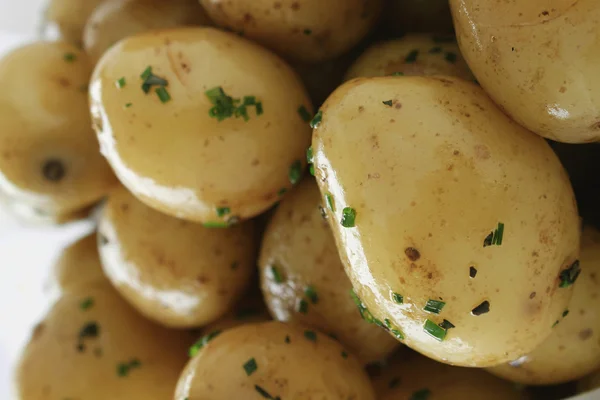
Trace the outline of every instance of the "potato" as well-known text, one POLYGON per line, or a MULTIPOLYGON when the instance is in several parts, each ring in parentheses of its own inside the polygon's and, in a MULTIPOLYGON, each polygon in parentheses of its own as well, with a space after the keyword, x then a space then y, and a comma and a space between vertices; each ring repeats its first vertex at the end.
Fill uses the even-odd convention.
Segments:
POLYGON ((311 180, 305 180, 280 204, 263 238, 259 265, 262 291, 267 305, 274 318, 279 321, 301 323, 333 336, 346 345, 351 352, 365 363, 382 359, 391 353, 398 345, 397 341, 380 328, 364 321, 350 295, 352 287, 344 272, 330 228, 319 210, 322 200, 316 184, 311 180))
POLYGON ((410 34, 398 39, 378 43, 371 46, 355 61, 346 74, 346 80, 359 77, 387 76, 396 74, 409 75, 444 75, 457 76, 469 80, 474 79, 469 69, 461 55, 457 45, 454 41, 442 40, 436 35, 428 34, 410 34))
POLYGON ((89 54, 91 59, 96 63, 108 48, 124 38, 155 29, 164 29, 187 25, 209 25, 209 19, 197 0, 171 0, 167 2, 163 0, 106 0, 103 4, 96 8, 88 20, 83 33, 83 42, 85 51, 89 54))
POLYGON ((161 400, 171 398, 178 376, 186 361, 191 335, 185 332, 170 331, 151 323, 137 314, 109 285, 66 293, 54 306, 44 320, 35 329, 17 369, 17 398, 54 400, 75 399, 98 400, 128 400, 132 399, 161 400))
POLYGON ((405 352, 392 358, 384 368, 382 374, 373 381, 379 400, 395 400, 402 399, 453 400, 457 399, 466 400, 508 400, 525 399, 526 397, 517 391, 514 386, 479 369, 454 367, 439 363, 413 352, 405 352))
POLYGON ((447 0, 388 0, 383 13, 384 20, 383 25, 391 32, 397 34, 403 34, 407 32, 440 32, 444 33, 453 31, 452 18, 447 0))
POLYGON ((383 0, 331 0, 327 1, 315 0, 257 0, 253 1, 239 0, 199 0, 214 22, 222 27, 232 30, 273 50, 287 57, 295 60, 314 63, 335 58, 356 45, 369 31, 376 22, 382 7, 383 0))
POLYGON ((112 192, 103 211, 99 224, 99 250, 105 273, 118 290, 137 310, 148 318, 170 327, 193 327, 205 325, 225 315, 244 294, 255 267, 257 241, 254 236, 254 224, 250 221, 228 229, 211 229, 195 223, 174 218, 160 213, 140 202, 123 187, 112 192))
POLYGON ((305 164, 305 151, 310 143, 310 127, 304 119, 313 112, 308 96, 293 70, 275 55, 236 35, 209 28, 182 28, 173 30, 148 33, 125 39, 108 51, 96 67, 91 86, 91 108, 103 152, 124 185, 146 204, 166 214, 215 226, 226 226, 262 213, 276 203, 284 192, 300 180, 305 164))
POLYGON ((507 362, 531 351, 552 333, 552 326, 567 307, 578 272, 579 224, 575 200, 567 176, 553 152, 543 139, 527 131, 505 116, 477 85, 452 77, 378 77, 355 79, 338 88, 319 111, 320 122, 314 132, 313 147, 316 175, 322 194, 331 196, 335 211, 327 211, 342 260, 367 316, 388 329, 410 347, 436 360, 462 366, 485 367, 507 362))
POLYGON ((79 47, 82 45, 82 36, 85 24, 96 7, 105 0, 49 0, 44 16, 42 31, 44 37, 51 39, 59 39, 67 41, 79 47))
POLYGON ((97 202, 115 185, 116 180, 110 168, 98 151, 98 144, 90 127, 91 123, 87 108, 86 91, 91 68, 86 56, 71 45, 61 42, 37 42, 14 50, 0 60, 0 84, 4 88, 0 94, 0 190, 13 209, 20 209, 19 214, 39 215, 50 220, 64 220, 97 202))
POLYGON ((364 400, 375 399, 368 377, 355 357, 347 353, 341 345, 325 335, 301 326, 274 322, 244 325, 206 338, 196 356, 189 361, 180 378, 176 389, 175 400, 226 399, 259 399, 314 400, 321 399, 336 400, 357 399, 364 400))
POLYGON ((500 7, 498 2, 484 0, 451 0, 458 40, 464 56, 476 77, 486 91, 515 121, 543 137, 567 143, 586 143, 600 140, 600 120, 597 110, 600 105, 600 96, 595 95, 600 89, 600 77, 597 73, 597 58, 600 51, 599 28, 600 9, 596 0, 534 0, 526 2, 504 2, 500 7))
POLYGON ((529 385, 546 385, 564 383, 581 378, 600 367, 600 343, 598 339, 600 331, 600 318, 596 311, 600 306, 599 288, 600 284, 596 279, 600 272, 600 233, 589 226, 584 229, 582 238, 581 259, 581 267, 582 273, 574 290, 573 298, 560 319, 555 322, 556 326, 551 336, 532 352, 517 359, 510 363, 488 369, 489 372, 502 378, 529 385))

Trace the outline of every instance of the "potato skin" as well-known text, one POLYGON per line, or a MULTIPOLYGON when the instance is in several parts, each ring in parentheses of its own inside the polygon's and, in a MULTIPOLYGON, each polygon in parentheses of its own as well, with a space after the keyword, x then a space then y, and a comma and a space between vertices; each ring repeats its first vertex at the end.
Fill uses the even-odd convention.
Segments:
POLYGON ((574 288, 573 296, 567 310, 568 314, 560 319, 553 332, 546 340, 532 352, 510 363, 488 369, 489 372, 502 378, 528 385, 548 385, 564 383, 581 378, 600 367, 600 344, 598 338, 600 331, 600 318, 595 311, 600 307, 599 284, 597 277, 600 273, 600 232, 586 225, 582 236, 581 255, 581 274, 574 288))
POLYGON ((217 25, 232 30, 277 52, 290 59, 314 63, 335 58, 356 45, 369 31, 376 22, 382 7, 383 0, 331 0, 327 1, 317 0, 257 0, 253 1, 239 0, 200 0, 211 18, 217 25))
POLYGON ((254 271, 257 249, 253 222, 249 221, 227 229, 211 229, 196 223, 185 221, 162 214, 140 202, 123 187, 112 192, 103 210, 99 225, 99 238, 98 245, 104 271, 118 291, 143 315, 165 326, 181 328, 201 326, 213 322, 227 313, 243 295, 250 282, 254 271))
POLYGON ((322 399, 341 400, 351 399, 374 400, 375 396, 368 377, 355 357, 345 352, 343 347, 337 342, 323 334, 298 325, 275 322, 269 322, 260 324, 247 324, 223 332, 205 345, 195 357, 191 359, 180 377, 175 394, 175 400, 197 400, 210 398, 219 399, 245 399, 260 398, 256 385, 273 396, 288 400, 318 400, 322 399), (252 359, 256 361, 257 369, 249 374, 244 369, 244 365, 252 359))
POLYGON ((48 39, 57 39, 66 41, 75 45, 81 48, 83 31, 88 19, 98 5, 99 5, 105 0, 50 0, 47 8, 44 14, 42 29, 44 37, 48 39))
POLYGON ((96 203, 117 183, 110 168, 98 151, 98 144, 91 129, 86 96, 91 67, 85 55, 75 47, 64 42, 35 42, 12 51, 0 60, 0 84, 4 89, 0 94, 0 189, 6 201, 21 209, 31 210, 30 215, 39 215, 49 220, 63 220, 96 203))
POLYGON ((357 78, 338 88, 321 109, 323 119, 314 132, 313 147, 316 176, 322 193, 333 195, 336 212, 327 211, 346 270, 357 293, 373 316, 383 322, 386 318, 405 335, 408 346, 436 360, 455 365, 483 367, 507 362, 531 351, 551 333, 553 323, 566 309, 573 287, 559 288, 559 274, 573 265, 578 256, 580 230, 574 197, 564 170, 545 141, 522 128, 505 116, 477 85, 450 77, 357 78), (441 343, 423 330, 428 318, 436 325, 446 319, 455 325, 441 343), (501 223, 505 225, 502 246, 484 246, 484 241, 501 223), (356 211, 355 227, 346 228, 341 225, 343 210, 346 206, 356 211), (447 302, 439 315, 422 310, 430 299, 447 302), (489 301, 489 312, 476 316, 471 311, 489 301), (393 292, 404 296, 403 305, 393 302, 393 292), (470 278, 470 266, 478 271, 475 278, 470 278))
POLYGON ((160 0, 106 0, 94 10, 85 26, 83 34, 83 44, 86 52, 94 64, 99 60, 106 50, 119 41, 124 38, 148 31, 158 29, 174 28, 179 26, 206 25, 210 24, 208 17, 203 9, 196 0, 171 0, 167 2, 160 0))
POLYGON ((308 96, 295 73, 280 59, 268 51, 236 35, 209 28, 180 28, 143 34, 123 40, 106 53, 95 70, 91 86, 91 109, 102 150, 123 184, 139 199, 161 212, 187 220, 206 223, 224 223, 233 219, 247 219, 262 213, 278 201, 282 190, 291 188, 290 171, 297 162, 300 173, 305 167, 305 151, 310 143, 310 128, 297 111, 303 105, 310 115, 313 111, 308 96), (210 116, 209 111, 213 106, 204 92, 221 86, 226 94, 238 98, 253 96, 262 103, 263 113, 257 116, 253 106, 248 109, 249 121, 233 117, 220 121, 210 116), (142 80, 139 75, 151 66, 154 74, 167 80, 171 100, 163 104, 153 91, 147 95, 141 89, 142 80), (219 207, 227 207, 232 211, 223 217, 218 214, 219 207), (128 84, 120 89, 114 84, 124 76, 128 84))
POLYGON ((600 121, 597 110, 600 106, 600 77, 597 73, 600 49, 599 27, 600 9, 596 0, 534 0, 526 2, 511 1, 505 2, 482 0, 451 0, 457 35, 462 52, 473 72, 487 93, 517 122, 543 137, 567 143, 582 143, 598 141, 600 137, 600 121))
POLYGON ((371 46, 355 61, 346 74, 346 80, 361 77, 388 76, 399 73, 407 76, 416 75, 447 75, 460 77, 467 80, 474 79, 460 52, 458 46, 454 40, 440 40, 437 35, 429 34, 407 34, 401 38, 377 43, 371 46))
POLYGON ((262 292, 271 313, 276 320, 303 324, 333 335, 364 363, 383 359, 396 349, 398 343, 382 329, 363 320, 350 295, 352 286, 344 271, 331 230, 319 211, 319 206, 326 203, 321 197, 317 186, 312 179, 306 179, 286 197, 278 207, 264 235, 259 262, 262 292), (306 293, 307 288, 312 288, 317 297, 314 301, 306 293), (307 312, 303 313, 298 310, 301 302, 307 303, 307 312), (281 274, 282 282, 278 281, 273 274, 272 267, 281 274))

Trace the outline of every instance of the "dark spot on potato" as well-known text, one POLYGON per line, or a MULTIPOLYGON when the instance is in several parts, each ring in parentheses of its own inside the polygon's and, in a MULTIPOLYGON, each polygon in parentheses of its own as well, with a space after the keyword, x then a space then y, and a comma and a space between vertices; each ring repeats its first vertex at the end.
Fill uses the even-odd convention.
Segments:
POLYGON ((593 332, 593 330, 589 328, 581 331, 580 331, 578 335, 581 340, 583 341, 588 339, 592 336, 593 332))
POLYGON ((420 256, 420 252, 415 248, 411 247, 409 247, 405 249, 405 254, 411 261, 415 261, 419 260, 420 256))
POLYGON ((58 182, 63 179, 66 173, 66 169, 64 165, 61 160, 55 159, 49 159, 43 164, 42 168, 43 176, 49 181, 54 182, 58 182))
POLYGON ((380 174, 379 173, 375 173, 371 174, 369 173, 367 177, 369 179, 378 179, 380 178, 380 174))
POLYGON ((402 108, 402 104, 400 103, 395 103, 394 107, 396 108, 394 109, 400 109, 402 108))
POLYGON ((488 147, 484 145, 476 145, 474 148, 475 154, 477 158, 482 160, 486 160, 490 158, 490 152, 488 147))
POLYGON ((471 311, 472 315, 477 316, 488 313, 490 310, 490 305, 489 301, 486 300, 476 307, 471 311))
POLYGON ((260 163, 258 159, 254 159, 251 163, 252 166, 258 166, 259 164, 260 163))
POLYGON ((297 11, 295 10, 299 10, 300 6, 299 2, 296 1, 291 4, 291 9, 297 11))
POLYGON ((102 234, 98 235, 100 236, 100 244, 103 246, 107 245, 109 242, 108 238, 104 235, 102 234))
POLYGON ((460 153, 458 150, 454 150, 453 155, 458 156, 460 153))
POLYGON ((70 83, 68 79, 64 78, 60 78, 59 77, 58 82, 62 87, 66 87, 65 88, 70 86, 70 83))
POLYGON ((358 109, 359 112, 363 112, 364 110, 364 106, 359 106, 358 109))
POLYGON ((126 203, 122 203, 120 207, 122 212, 127 212, 129 209, 129 205, 126 203))
POLYGON ((432 279, 433 277, 433 275, 430 271, 430 273, 428 273, 427 277, 429 278, 427 279, 432 279))
POLYGON ((529 296, 530 300, 531 299, 535 298, 536 294, 536 292, 532 292, 529 296))
POLYGON ((281 9, 282 7, 282 6, 281 2, 276 2, 273 4, 273 8, 277 10, 277 9, 281 9))
POLYGON ((42 322, 40 323, 39 323, 34 327, 31 340, 33 341, 38 339, 44 332, 45 328, 45 324, 42 322))
POLYGON ((253 17, 250 13, 246 13, 244 16, 243 21, 243 23, 247 23, 245 24, 252 22, 253 18, 253 17))
POLYGON ((470 266, 469 269, 469 274, 470 278, 475 278, 476 276, 478 271, 477 270, 474 266, 470 266))
POLYGON ((201 275, 197 277, 197 282, 201 284, 206 284, 210 282, 210 278, 204 275, 201 275))
POLYGON ((541 15, 544 16, 548 16, 549 14, 550 13, 546 10, 542 11, 541 15))
POLYGON ((560 93, 565 93, 567 89, 566 88, 565 86, 561 86, 559 90, 560 93))

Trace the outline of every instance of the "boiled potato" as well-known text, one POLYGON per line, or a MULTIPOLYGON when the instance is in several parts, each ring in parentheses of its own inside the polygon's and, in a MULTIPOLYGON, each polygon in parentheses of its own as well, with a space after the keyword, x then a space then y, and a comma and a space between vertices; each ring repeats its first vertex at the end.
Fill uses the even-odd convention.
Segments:
POLYGON ((152 320, 171 327, 192 327, 205 325, 225 315, 241 297, 249 284, 255 267, 256 245, 253 222, 247 222, 228 229, 210 229, 199 224, 178 219, 160 213, 140 202, 123 187, 111 193, 102 214, 99 224, 99 249, 104 271, 120 293, 141 313, 152 320))
POLYGON ((64 40, 81 47, 84 27, 88 19, 97 6, 105 0, 50 0, 44 14, 43 29, 43 35, 47 38, 64 40))
MULTIPOLYGON (((63 220, 92 205, 104 196, 115 184, 116 180, 109 167, 98 151, 98 144, 92 132, 86 96, 91 67, 85 55, 73 46, 63 42, 37 42, 14 50, 0 60, 0 84, 3 88, 0 97, 0 189, 11 208, 32 210, 29 214, 42 216, 51 220, 63 220)), ((20 215, 28 213, 21 210, 20 215)))
POLYGON ((325 335, 301 326, 272 322, 258 324, 248 324, 214 335, 207 337, 199 342, 198 354, 190 360, 179 380, 174 400, 229 399, 259 399, 314 400, 321 399, 336 400, 357 399, 364 400, 375 399, 368 377, 354 356, 345 352, 344 348, 338 343, 325 335))
POLYGON ((388 31, 397 34, 403 34, 407 32, 434 32, 447 33, 453 30, 450 8, 448 4, 448 0, 388 0, 383 12, 384 20, 384 24, 388 31))
POLYGON ((433 400, 482 400, 513 400, 527 398, 516 390, 514 386, 479 369, 454 367, 439 363, 413 352, 403 352, 390 360, 384 367, 381 375, 375 378, 373 382, 378 395, 379 400, 420 399, 433 400))
POLYGON ((274 318, 280 321, 301 323, 332 335, 346 345, 351 352, 364 362, 376 361, 389 355, 397 346, 397 341, 377 326, 364 321, 350 295, 352 287, 344 272, 330 228, 318 209, 321 203, 326 204, 326 199, 322 200, 317 185, 311 180, 307 180, 302 183, 280 204, 264 236, 259 263, 262 290, 268 307, 274 318))
POLYGON ((600 233, 591 227, 585 227, 582 238, 581 263, 582 274, 575 286, 573 298, 560 319, 555 322, 554 331, 550 337, 532 352, 517 359, 510 363, 488 369, 490 373, 509 380, 529 385, 545 385, 562 383, 578 379, 600 368, 600 318, 597 314, 596 310, 600 309, 600 298, 599 294, 600 284, 597 279, 600 274, 600 233))
POLYGON ((505 2, 501 5, 487 0, 451 0, 458 40, 464 56, 478 80, 489 95, 516 121, 539 135, 562 142, 575 143, 600 141, 600 119, 597 111, 600 106, 600 77, 597 73, 597 66, 600 61, 600 9, 596 0, 533 0, 526 2, 505 2))
POLYGON ((340 55, 358 43, 376 22, 382 7, 383 0, 331 0, 327 1, 315 0, 257 0, 253 1, 239 0, 200 0, 211 18, 220 26, 237 32, 289 58, 306 62, 320 62, 340 55))
POLYGON ((236 35, 209 28, 181 28, 143 34, 126 39, 109 50, 96 67, 91 86, 91 107, 97 133, 104 153, 124 185, 146 204, 166 214, 215 226, 225 226, 258 215, 276 203, 284 192, 300 180, 305 164, 305 149, 310 145, 310 128, 305 118, 313 113, 310 101, 301 83, 291 68, 270 52, 236 35))
POLYGON ((352 78, 397 75, 444 75, 457 76, 469 80, 474 79, 469 69, 461 55, 457 45, 454 41, 440 40, 437 36, 430 34, 410 34, 398 39, 377 43, 368 48, 355 62, 350 68, 346 75, 347 80, 352 78))
POLYGON ((167 2, 163 0, 106 0, 103 4, 96 8, 88 20, 83 33, 84 48, 94 62, 98 61, 105 51, 121 39, 154 29, 164 29, 187 25, 208 25, 209 19, 197 0, 171 0, 167 2))
POLYGON ((485 367, 507 362, 531 351, 552 333, 552 326, 567 307, 578 272, 579 224, 575 200, 567 176, 555 155, 543 139, 527 131, 506 117, 477 85, 452 77, 378 77, 355 79, 338 88, 326 102, 319 113, 313 139, 314 160, 317 180, 324 196, 331 196, 333 207, 327 211, 342 259, 365 313, 413 349, 442 362, 463 366, 485 367))

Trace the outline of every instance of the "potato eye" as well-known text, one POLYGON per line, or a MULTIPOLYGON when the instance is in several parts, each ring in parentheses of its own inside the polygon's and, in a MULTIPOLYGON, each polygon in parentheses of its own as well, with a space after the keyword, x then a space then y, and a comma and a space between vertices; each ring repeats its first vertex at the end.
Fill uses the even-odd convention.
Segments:
POLYGON ((49 159, 43 164, 42 169, 43 175, 46 180, 53 182, 57 182, 61 181, 64 177, 66 173, 66 169, 64 165, 60 160, 54 159, 49 159))

